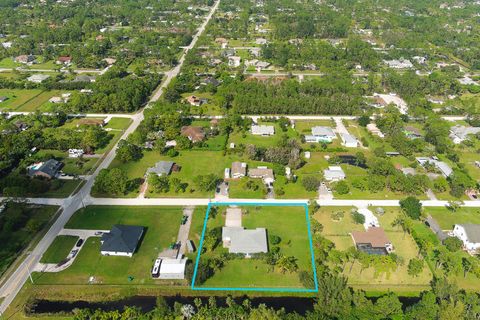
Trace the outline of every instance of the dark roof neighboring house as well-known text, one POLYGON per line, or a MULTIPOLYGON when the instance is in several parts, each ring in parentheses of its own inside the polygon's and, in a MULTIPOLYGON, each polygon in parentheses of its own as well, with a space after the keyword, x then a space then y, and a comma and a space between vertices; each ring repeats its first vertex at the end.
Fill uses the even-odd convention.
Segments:
POLYGON ((31 166, 27 168, 27 172, 29 176, 34 177, 39 176, 44 177, 48 179, 51 179, 55 177, 59 172, 63 165, 64 164, 54 159, 50 159, 42 163, 38 163, 31 166))
POLYGON ((103 233, 101 241, 101 252, 106 254, 110 253, 123 253, 133 255, 137 248, 139 242, 144 232, 145 228, 141 226, 119 225, 114 225, 109 233, 103 233))
POLYGON ((201 82, 201 85, 212 85, 216 87, 220 85, 220 81, 213 77, 206 77, 208 78, 204 78, 201 82))
POLYGON ((169 175, 171 172, 174 165, 174 162, 170 161, 160 161, 156 163, 154 167, 151 167, 147 169, 147 174, 152 173, 154 173, 160 176, 165 175, 169 175))
POLYGON ((448 236, 441 228, 435 219, 430 215, 426 218, 425 223, 435 234, 439 240, 443 242, 448 236))
POLYGON ((82 75, 77 75, 73 81, 74 82, 95 82, 95 78, 96 79, 94 76, 82 75))
POLYGON ((358 250, 360 250, 369 254, 385 255, 393 249, 393 247, 390 241, 384 232, 383 228, 377 227, 371 227, 366 231, 355 231, 351 233, 352 238, 358 250))
POLYGON ((199 142, 204 140, 205 139, 205 135, 204 131, 202 127, 186 126, 185 126, 181 128, 181 135, 188 137, 192 142, 199 142))

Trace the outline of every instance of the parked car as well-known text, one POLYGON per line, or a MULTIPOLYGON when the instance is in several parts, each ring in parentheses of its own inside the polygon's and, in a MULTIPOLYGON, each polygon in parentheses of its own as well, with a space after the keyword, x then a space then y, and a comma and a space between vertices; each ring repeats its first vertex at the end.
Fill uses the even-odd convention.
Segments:
POLYGON ((84 242, 84 239, 79 239, 76 244, 76 247, 81 247, 84 242))

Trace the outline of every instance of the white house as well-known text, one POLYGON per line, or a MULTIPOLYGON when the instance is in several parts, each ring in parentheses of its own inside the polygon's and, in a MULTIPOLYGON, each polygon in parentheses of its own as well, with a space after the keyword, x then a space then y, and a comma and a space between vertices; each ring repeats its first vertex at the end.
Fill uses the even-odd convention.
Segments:
POLYGON ((381 131, 376 125, 375 123, 368 123, 366 127, 368 131, 374 135, 376 135, 381 138, 384 138, 385 136, 381 131))
POLYGON ((461 240, 462 240, 465 249, 469 251, 475 251, 480 249, 480 224, 455 224, 453 232, 453 235, 461 240))
POLYGON ((252 125, 251 130, 252 135, 269 136, 270 136, 275 134, 275 130, 274 126, 268 125, 252 125))
POLYGON ((68 152, 69 158, 77 158, 81 157, 84 153, 84 150, 82 149, 69 149, 68 152))
POLYGON ((269 185, 273 183, 275 181, 274 174, 273 170, 266 167, 260 167, 256 168, 253 168, 248 170, 248 176, 251 178, 260 178, 262 179, 264 183, 269 185))
POLYGON ((35 83, 41 83, 50 77, 49 75, 41 74, 35 74, 27 78, 27 81, 35 83))
POLYGON ((311 128, 312 135, 306 135, 305 137, 305 141, 308 142, 320 142, 331 143, 333 139, 334 139, 338 138, 331 128, 322 126, 316 126, 311 128))
POLYGON ((185 270, 187 259, 180 256, 176 259, 168 258, 162 258, 160 266, 160 272, 159 279, 177 279, 181 280, 185 278, 185 270))
POLYGON ((340 133, 340 136, 342 141, 342 145, 348 148, 354 148, 358 147, 358 141, 353 135, 346 133, 340 133))
POLYGON ((459 144, 464 141, 468 138, 468 135, 474 135, 478 133, 480 133, 480 127, 469 127, 457 125, 458 126, 455 126, 451 127, 449 136, 451 139, 455 144, 459 144))
POLYGON ((101 240, 101 254, 105 256, 121 256, 132 257, 137 248, 145 228, 141 226, 119 225, 114 225, 109 233, 103 233, 101 240))
POLYGON ((228 65, 231 67, 239 67, 241 63, 241 57, 237 56, 232 56, 228 57, 228 65))
POLYGON ((406 69, 413 68, 413 65, 410 60, 409 60, 401 58, 399 60, 393 59, 395 60, 384 60, 383 62, 389 67, 395 69, 406 69))
POLYGON ((425 166, 425 164, 429 163, 434 165, 441 173, 445 178, 450 176, 453 172, 453 171, 450 166, 446 163, 433 158, 425 157, 417 157, 416 159, 419 163, 420 165, 425 166))
POLYGON ((324 170, 324 177, 326 181, 338 181, 343 180, 347 177, 346 176, 343 170, 340 166, 329 166, 329 168, 324 170))

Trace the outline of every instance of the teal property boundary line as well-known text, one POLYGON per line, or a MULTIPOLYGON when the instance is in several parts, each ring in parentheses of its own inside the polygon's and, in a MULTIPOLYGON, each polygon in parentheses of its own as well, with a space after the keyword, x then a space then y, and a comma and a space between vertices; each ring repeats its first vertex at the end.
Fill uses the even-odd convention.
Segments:
POLYGON ((205 218, 198 251, 192 280, 191 289, 201 291, 241 291, 274 292, 297 293, 314 293, 318 292, 318 284, 313 247, 309 215, 308 204, 306 203, 269 203, 247 202, 210 202, 208 205, 205 218), (210 211, 212 206, 231 206, 229 205, 244 206, 287 206, 304 207, 308 233, 310 251, 315 289, 289 288, 288 287, 282 288, 271 288, 267 287, 263 288, 235 287, 196 287, 195 284, 200 258, 203 247, 203 243, 210 211))

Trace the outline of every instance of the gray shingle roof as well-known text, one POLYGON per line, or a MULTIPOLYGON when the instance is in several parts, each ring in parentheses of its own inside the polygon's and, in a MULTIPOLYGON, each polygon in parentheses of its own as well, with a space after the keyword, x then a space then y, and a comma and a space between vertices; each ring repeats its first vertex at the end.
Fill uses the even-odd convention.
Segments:
POLYGON ((464 228, 467 237, 470 243, 480 243, 480 224, 458 224, 464 228))
POLYGON ((140 239, 144 231, 144 227, 140 226, 120 225, 114 225, 109 233, 102 234, 102 240, 101 251, 113 252, 117 252, 134 253, 138 245, 140 239))
POLYGON ((222 227, 222 238, 229 238, 230 240, 229 253, 235 253, 250 254, 264 252, 264 253, 268 252, 267 237, 265 228, 247 229, 240 227, 222 227))
POLYGON ((170 161, 160 161, 156 163, 154 167, 151 167, 147 169, 147 174, 152 173, 154 173, 158 175, 169 175, 171 172, 174 162, 170 161))

